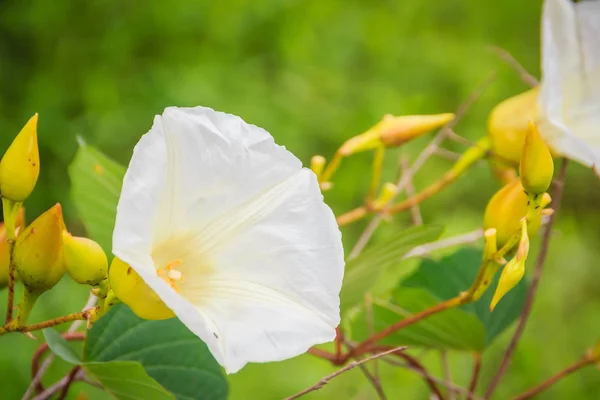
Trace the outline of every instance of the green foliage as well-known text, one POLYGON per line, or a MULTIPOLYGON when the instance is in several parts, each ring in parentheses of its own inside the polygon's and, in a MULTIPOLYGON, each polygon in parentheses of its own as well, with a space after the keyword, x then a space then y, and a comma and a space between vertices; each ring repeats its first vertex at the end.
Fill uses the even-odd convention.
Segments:
POLYGON ((175 399, 175 397, 158 384, 154 379, 150 378, 142 366, 138 362, 118 361, 113 362, 99 363, 90 362, 83 365, 85 371, 98 381, 108 393, 112 394, 116 399, 123 400, 166 400, 175 399))
POLYGON ((71 196, 90 238, 94 240, 102 246, 105 252, 110 253, 112 246, 112 235, 116 214, 116 208, 125 171, 124 167, 113 161, 96 149, 83 143, 81 143, 75 158, 69 168, 69 174, 71 181, 71 196))
POLYGON ((346 262, 344 279, 340 297, 342 314, 346 312, 349 308, 361 302, 365 293, 369 291, 383 272, 388 268, 400 263, 402 256, 415 247, 435 240, 443 233, 443 228, 439 226, 420 226, 406 229, 394 234, 390 238, 370 247, 357 257, 346 262))
MULTIPOLYGON (((476 276, 482 259, 482 252, 477 249, 464 248, 440 260, 424 260, 415 274, 408 278, 402 283, 402 287, 415 287, 427 289, 432 295, 441 300, 445 300, 454 297, 459 293, 469 288, 476 276)), ((477 302, 461 307, 476 316, 483 325, 486 333, 486 347, 514 321, 521 312, 528 285, 525 278, 499 302, 492 313, 489 309, 490 303, 494 293, 500 273, 498 272, 491 286, 477 302)))
POLYGON ((191 332, 176 318, 160 321, 150 321, 141 319, 133 314, 129 308, 124 305, 117 305, 94 325, 87 335, 84 351, 84 360, 88 362, 136 361, 141 364, 146 373, 179 399, 196 399, 219 400, 226 399, 228 391, 227 382, 219 366, 201 340, 191 332))
MULTIPOLYGON (((463 351, 481 351, 485 343, 485 332, 483 326, 475 316, 465 311, 457 309, 450 309, 402 329, 386 338, 381 342, 390 345, 403 345, 420 346, 430 348, 458 350, 463 351)), ((441 301, 425 289, 411 289, 397 290, 389 301, 376 301, 372 307, 372 321, 369 312, 362 313, 353 324, 352 333, 353 339, 361 340, 369 336, 369 327, 372 322, 373 331, 377 332, 415 313, 435 305, 441 301)))
POLYGON ((84 362, 81 358, 62 336, 58 332, 51 328, 43 330, 44 336, 52 352, 67 362, 73 364, 82 366, 88 375, 93 379, 95 378, 103 387, 104 389, 118 399, 123 400, 167 400, 176 398, 168 392, 153 379, 148 376, 142 365, 137 362, 131 361, 89 362, 84 362))
MULTIPOLYGON (((490 289, 475 303, 462 306, 458 309, 447 310, 402 329, 384 340, 387 345, 411 345, 442 349, 482 351, 517 318, 522 308, 528 285, 524 280, 503 298, 492 314, 488 309, 497 281, 498 275, 490 289)), ((477 274, 481 261, 482 251, 474 249, 462 249, 438 261, 424 260, 416 272, 399 285, 388 300, 375 300, 371 310, 364 312, 356 318, 352 326, 353 336, 357 339, 363 339, 369 336, 369 325, 376 332, 409 316, 426 309, 440 302, 454 297, 469 287, 477 274)))
POLYGON ((72 364, 81 364, 82 362, 81 356, 71 347, 68 343, 55 329, 51 328, 47 328, 42 331, 45 339, 50 349, 53 353, 61 358, 66 361, 72 364))

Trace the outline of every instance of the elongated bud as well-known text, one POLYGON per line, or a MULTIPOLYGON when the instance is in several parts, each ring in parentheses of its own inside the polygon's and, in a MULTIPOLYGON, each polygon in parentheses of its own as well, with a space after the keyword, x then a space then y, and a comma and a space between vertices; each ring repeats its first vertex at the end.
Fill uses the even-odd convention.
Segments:
POLYGON ((23 202, 32 192, 36 184, 39 174, 40 167, 37 134, 37 124, 38 116, 36 113, 27 123, 19 133, 11 144, 0 162, 0 192, 2 196, 15 202, 23 202))
POLYGON ((159 297, 128 264, 116 257, 112 261, 109 271, 109 276, 110 286, 119 300, 128 305, 135 314, 144 319, 151 320, 162 320, 174 317, 174 313, 169 309, 159 297))
MULTIPOLYGON (((519 179, 516 179, 502 188, 490 199, 484 214, 484 229, 496 228, 497 234, 497 247, 503 247, 513 234, 519 230, 521 219, 528 214, 528 198, 524 191, 519 179)), ((528 226, 528 232, 530 236, 534 236, 539 230, 541 223, 541 211, 531 216, 528 226)), ((545 194, 542 199, 548 200, 549 195, 545 194)))
POLYGON ((387 147, 396 147, 408 142, 428 132, 441 127, 445 125, 454 118, 454 114, 450 113, 444 113, 435 115, 417 115, 393 117, 388 117, 379 123, 381 131, 380 135, 382 143, 387 147))
POLYGON ((525 264, 529 250, 529 240, 527 232, 527 223, 525 217, 521 222, 522 232, 516 256, 505 265, 501 275, 494 295, 490 307, 491 312, 501 299, 520 282, 524 275, 525 269, 525 264))
POLYGON ((381 121, 365 132, 350 139, 343 144, 340 148, 340 153, 345 156, 368 150, 371 150, 381 146, 390 147, 396 147, 408 142, 432 130, 440 127, 446 124, 454 118, 454 114, 448 113, 443 114, 431 115, 420 115, 398 116, 386 115, 381 121))
POLYGON ((97 285, 108 276, 108 261, 106 255, 99 244, 89 239, 81 237, 75 237, 66 231, 63 232, 64 255, 65 268, 73 280, 81 284, 97 285))
MULTIPOLYGON (((6 287, 8 283, 8 278, 10 258, 10 248, 9 244, 7 240, 7 232, 6 227, 4 223, 0 223, 0 289, 6 287)), ((17 226, 17 233, 23 231, 25 223, 24 214, 24 209, 20 208, 16 222, 17 226)))
POLYGON ((551 183, 554 171, 554 164, 549 149, 541 137, 535 124, 530 120, 528 131, 526 137, 520 164, 520 175, 522 184, 526 192, 530 195, 537 195, 546 192, 551 183))
POLYGON ((529 121, 538 117, 539 109, 538 111, 537 100, 539 92, 539 88, 535 88, 528 91, 504 100, 493 108, 488 119, 488 132, 492 145, 492 149, 500 158, 513 164, 518 165, 521 159, 525 138, 528 128, 529 121))
POLYGON ((59 282, 65 272, 63 257, 63 248, 62 233, 65 228, 60 204, 56 204, 30 224, 17 238, 13 255, 15 267, 24 285, 32 292, 41 293, 50 289, 59 282))
POLYGON ((316 155, 312 157, 311 161, 311 165, 310 167, 317 177, 318 181, 320 181, 321 176, 323 172, 325 164, 326 164, 326 160, 323 156, 317 155, 316 155))

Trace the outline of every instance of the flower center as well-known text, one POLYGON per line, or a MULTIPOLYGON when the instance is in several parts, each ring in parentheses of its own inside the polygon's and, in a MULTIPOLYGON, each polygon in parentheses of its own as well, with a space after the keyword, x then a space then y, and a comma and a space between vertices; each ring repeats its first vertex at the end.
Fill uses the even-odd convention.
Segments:
POLYGON ((180 270, 175 269, 182 264, 184 260, 176 259, 171 261, 164 267, 157 269, 157 275, 173 288, 177 292, 181 292, 178 286, 178 282, 183 281, 183 275, 180 270))

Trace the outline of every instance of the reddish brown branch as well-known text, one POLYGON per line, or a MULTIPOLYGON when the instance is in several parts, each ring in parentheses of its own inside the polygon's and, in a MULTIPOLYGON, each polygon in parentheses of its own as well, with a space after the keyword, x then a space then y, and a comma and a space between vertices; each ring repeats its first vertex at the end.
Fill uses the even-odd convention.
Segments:
MULTIPOLYGON (((390 355, 396 356, 404 360, 409 366, 418 371, 423 376, 431 391, 439 400, 444 400, 444 396, 438 387, 435 381, 422 364, 415 358, 403 352, 395 352, 390 355)), ((375 347, 372 351, 377 352, 388 351, 393 348, 392 346, 380 345, 375 347)))
POLYGON ((587 366, 594 364, 594 360, 589 357, 584 357, 584 358, 562 370, 545 381, 538 385, 517 396, 512 399, 515 400, 522 400, 530 398, 542 392, 560 380, 577 371, 587 366))
POLYGON ((479 377, 481 368, 481 353, 473 353, 473 362, 474 360, 472 376, 469 387, 469 392, 468 399, 470 400, 474 398, 479 377))
MULTIPOLYGON (((548 251, 552 228, 557 215, 555 211, 551 216, 545 228, 541 246, 538 256, 534 273, 522 310, 518 325, 506 351, 500 366, 496 374, 492 379, 483 399, 489 399, 492 395, 507 369, 518 342, 524 331, 531 311, 543 269, 544 264, 548 251)), ((559 209, 564 189, 564 184, 568 159, 563 159, 562 165, 559 174, 552 196, 553 200, 552 206, 556 212, 559 209)))
MULTIPOLYGON (((32 358, 31 373, 33 378, 36 376, 40 367, 40 363, 42 358, 45 353, 49 348, 48 343, 43 343, 35 352, 32 358)), ((69 341, 74 340, 85 340, 85 333, 81 332, 73 332, 71 333, 65 333, 61 335, 64 339, 69 341)), ((36 394, 42 393, 45 389, 40 381, 35 387, 36 394)))
POLYGON ((78 365, 72 369, 66 377, 66 381, 59 396, 58 400, 64 400, 66 397, 68 393, 69 389, 71 385, 74 381, 77 374, 80 370, 81 366, 78 365))
POLYGON ((347 353, 343 361, 344 362, 353 357, 355 357, 371 351, 374 344, 378 341, 401 329, 420 321, 430 316, 451 308, 458 306, 461 302, 461 297, 456 297, 435 305, 429 308, 404 319, 394 324, 371 336, 360 344, 354 349, 347 353))

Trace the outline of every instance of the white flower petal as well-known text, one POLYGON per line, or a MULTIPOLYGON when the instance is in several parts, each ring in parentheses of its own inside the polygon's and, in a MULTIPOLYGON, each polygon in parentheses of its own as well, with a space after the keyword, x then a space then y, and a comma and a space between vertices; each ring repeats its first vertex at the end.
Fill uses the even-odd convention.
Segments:
POLYGON ((600 6, 595 1, 585 1, 575 4, 568 0, 547 0, 545 3, 542 24, 542 70, 543 74, 539 100, 543 119, 540 128, 541 132, 555 151, 588 166, 597 165, 600 160, 600 6))
POLYGON ((217 360, 230 372, 235 372, 248 362, 276 361, 301 354, 313 345, 332 340, 339 321, 339 298, 344 266, 341 237, 334 215, 324 203, 314 173, 302 168, 299 160, 282 147, 276 145, 266 131, 245 123, 238 117, 199 107, 192 109, 167 108, 162 118, 156 117, 152 130, 144 136, 136 148, 125 179, 118 209, 113 245, 114 254, 132 266, 184 323, 206 343, 217 360), (156 274, 156 270, 169 265, 175 265, 179 294, 156 274))
POLYGON ((198 307, 204 317, 214 322, 222 347, 224 364, 229 371, 236 371, 248 362, 277 361, 301 354, 313 345, 329 341, 335 337, 335 328, 339 323, 339 296, 343 275, 343 252, 340 233, 331 210, 323 203, 316 179, 310 171, 303 170, 281 184, 236 210, 235 214, 224 219, 205 232, 208 236, 222 238, 206 251, 215 267, 212 273, 194 280, 185 280, 181 286, 182 294, 198 307))

